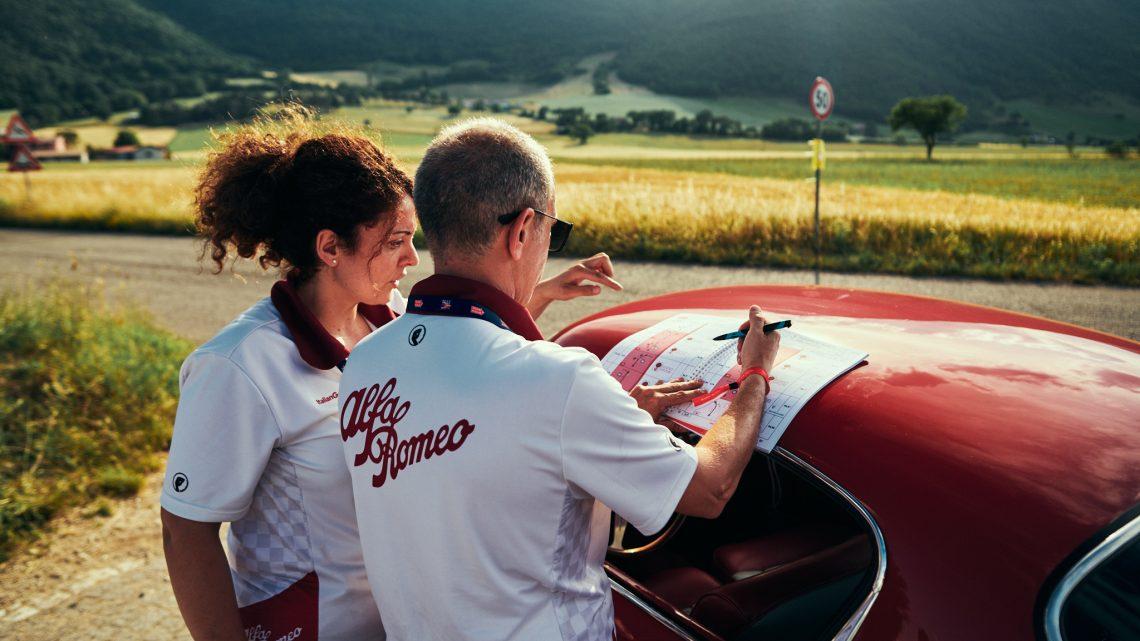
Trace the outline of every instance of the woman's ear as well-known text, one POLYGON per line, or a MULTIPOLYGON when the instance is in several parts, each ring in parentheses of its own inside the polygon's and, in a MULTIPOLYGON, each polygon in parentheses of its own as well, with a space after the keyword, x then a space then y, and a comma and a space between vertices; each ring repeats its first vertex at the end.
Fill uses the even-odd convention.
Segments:
POLYGON ((534 209, 528 207, 512 222, 508 232, 507 245, 508 252, 511 258, 515 260, 521 260, 523 256, 525 245, 532 239, 531 226, 535 216, 534 209))
POLYGON ((339 237, 336 233, 328 229, 322 229, 317 234, 314 241, 315 245, 315 251, 318 262, 328 267, 336 267, 338 263, 338 259, 342 250, 339 237))

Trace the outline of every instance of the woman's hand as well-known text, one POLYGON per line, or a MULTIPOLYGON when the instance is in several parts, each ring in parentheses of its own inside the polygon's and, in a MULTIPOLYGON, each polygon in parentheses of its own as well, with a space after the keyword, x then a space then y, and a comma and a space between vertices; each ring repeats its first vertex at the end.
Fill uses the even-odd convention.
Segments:
POLYGON ((659 383, 655 385, 637 385, 629 392, 640 408, 648 412, 656 423, 664 411, 670 407, 683 403, 688 402, 704 393, 701 387, 703 383, 698 380, 686 380, 679 378, 667 383, 659 383))
POLYGON ((600 253, 583 260, 556 276, 539 282, 527 306, 532 318, 537 319, 554 300, 562 301, 569 300, 582 296, 593 296, 599 294, 603 285, 615 291, 622 291, 622 285, 614 279, 614 270, 610 258, 604 253, 600 253))

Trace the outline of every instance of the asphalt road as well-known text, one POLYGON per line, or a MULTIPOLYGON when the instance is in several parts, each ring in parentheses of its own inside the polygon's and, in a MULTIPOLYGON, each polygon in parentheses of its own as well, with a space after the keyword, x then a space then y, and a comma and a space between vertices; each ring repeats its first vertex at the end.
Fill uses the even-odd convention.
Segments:
MULTIPOLYGON (((199 245, 191 239, 109 234, 0 230, 0 286, 33 285, 55 277, 103 282, 111 299, 130 299, 150 309, 161 324, 197 342, 203 341, 252 303, 267 294, 276 277, 247 262, 215 276, 209 264, 197 262, 199 245)), ((822 285, 926 295, 1003 308, 1069 322, 1140 340, 1140 289, 877 275, 824 273, 822 285)), ((672 291, 738 284, 811 284, 813 275, 807 271, 683 265, 621 261, 616 264, 618 279, 626 287, 622 293, 605 291, 597 297, 555 304, 538 320, 540 328, 548 336, 580 317, 620 303, 672 291)), ((430 273, 430 258, 425 252, 420 263, 400 285, 405 294, 414 282, 430 273)), ((553 259, 546 270, 550 275, 570 264, 572 259, 553 259)))

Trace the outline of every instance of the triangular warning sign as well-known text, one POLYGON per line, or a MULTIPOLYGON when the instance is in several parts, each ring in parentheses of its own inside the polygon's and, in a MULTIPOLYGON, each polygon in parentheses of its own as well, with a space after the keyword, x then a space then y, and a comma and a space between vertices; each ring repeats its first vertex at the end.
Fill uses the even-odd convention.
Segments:
POLYGON ((13 114, 8 123, 4 135, 4 142, 11 143, 16 143, 36 140, 33 131, 21 117, 19 114, 13 114))
POLYGON ((8 167, 9 172, 29 171, 40 170, 42 167, 39 161, 34 156, 24 145, 21 144, 16 146, 14 153, 8 167))

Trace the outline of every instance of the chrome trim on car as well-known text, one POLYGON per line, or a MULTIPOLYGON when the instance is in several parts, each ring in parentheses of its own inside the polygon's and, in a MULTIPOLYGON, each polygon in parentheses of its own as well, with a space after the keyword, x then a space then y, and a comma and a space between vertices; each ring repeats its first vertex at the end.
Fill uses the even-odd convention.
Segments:
POLYGON ((1058 584, 1050 598, 1045 610, 1045 632, 1049 641, 1064 641, 1061 626, 1061 614, 1065 602, 1077 585, 1102 563, 1140 534, 1140 517, 1137 517, 1112 533, 1103 541, 1082 557, 1069 571, 1058 584))
POLYGON ((700 641, 700 638, 694 636, 679 626, 674 622, 648 604, 643 601, 630 590, 618 582, 612 577, 608 577, 613 589, 639 608, 646 612, 653 618, 668 628, 680 637, 689 641, 700 641))
POLYGON ((832 641, 848 641, 853 639, 878 596, 884 583, 887 565, 887 551, 884 537, 876 521, 864 505, 848 491, 814 467, 782 447, 777 446, 772 452, 788 463, 808 473, 845 499, 863 518, 867 522, 874 537, 876 548, 877 568, 871 590, 832 641))

